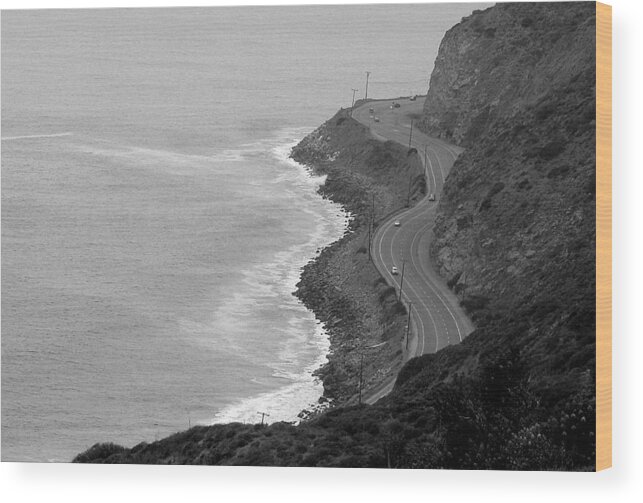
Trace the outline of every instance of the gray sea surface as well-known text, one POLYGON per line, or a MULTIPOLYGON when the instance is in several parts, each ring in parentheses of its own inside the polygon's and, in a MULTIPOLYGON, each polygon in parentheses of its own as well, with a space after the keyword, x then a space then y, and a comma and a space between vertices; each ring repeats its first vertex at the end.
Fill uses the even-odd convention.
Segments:
POLYGON ((292 294, 302 266, 322 248, 343 234, 347 217, 341 208, 316 194, 320 182, 287 158, 290 147, 341 107, 350 106, 353 87, 363 96, 365 71, 370 69, 369 97, 386 97, 424 93, 443 32, 479 6, 471 4, 356 6, 2 11, 2 461, 67 461, 97 441, 110 441, 129 446, 164 436, 192 425, 233 420, 258 422, 257 410, 270 413, 270 420, 295 420, 299 411, 318 399, 323 389, 311 374, 324 360, 329 345, 322 327, 292 294))

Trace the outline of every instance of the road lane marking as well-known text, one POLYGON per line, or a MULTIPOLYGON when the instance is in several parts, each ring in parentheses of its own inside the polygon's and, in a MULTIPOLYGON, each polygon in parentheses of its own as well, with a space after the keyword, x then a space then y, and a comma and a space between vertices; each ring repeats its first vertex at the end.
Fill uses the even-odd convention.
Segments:
MULTIPOLYGON (((386 222, 376 232, 375 239, 378 239, 378 254, 386 272, 386 277, 391 279, 390 283, 394 286, 398 283, 389 271, 382 253, 382 244, 384 239, 394 220, 393 218, 386 222), (378 238, 378 232, 380 235, 378 238)), ((426 305, 423 300, 411 286, 411 289, 417 299, 416 302, 424 307, 434 327, 434 332, 437 344, 438 333, 437 332, 437 326, 430 309, 426 305)), ((420 354, 424 354, 426 332, 423 321, 420 315, 420 311, 416 306, 416 311, 418 314, 418 319, 422 327, 422 348, 420 354)), ((391 252, 391 261, 395 260, 391 252)), ((417 333, 418 341, 420 338, 420 333, 417 333)), ((420 346, 418 342, 418 348, 420 346)))
MULTIPOLYGON (((410 297, 414 296, 416 300, 411 318, 417 328, 418 347, 414 353, 424 354, 425 339, 429 336, 424 325, 422 312, 426 312, 433 325, 437 351, 439 343, 436 321, 429 305, 434 306, 447 335, 447 344, 450 344, 450 334, 446 320, 442 314, 443 308, 447 310, 457 330, 461 342, 462 338, 461 325, 451 309, 450 301, 445 301, 441 289, 435 284, 431 274, 426 270, 424 261, 419 257, 419 244, 428 229, 434 222, 434 207, 426 196, 410 209, 392 216, 388 221, 381 224, 373 238, 377 240, 378 252, 373 263, 388 283, 395 287, 400 285, 390 272, 382 250, 384 240, 389 238, 389 257, 392 264, 397 262, 393 249, 394 242, 407 242, 412 237, 410 251, 400 247, 399 256, 404 258, 406 251, 410 253, 410 265, 416 272, 406 277, 404 285, 407 285, 402 294, 405 299, 413 303, 410 297), (404 219, 406 228, 418 219, 428 215, 430 221, 408 235, 405 233, 399 234, 396 229, 390 234, 391 226, 395 219, 404 219), (421 283, 416 285, 416 279, 422 279, 433 295, 429 294, 421 283), (414 253, 414 243, 417 243, 417 258, 414 253), (420 336, 422 340, 421 350, 419 342, 420 336), (418 304, 423 308, 418 310, 418 304)), ((427 157, 427 164, 423 163, 427 182, 429 181, 427 170, 431 173, 435 193, 440 192, 435 174, 434 157, 439 167, 443 185, 446 177, 440 157, 436 151, 440 149, 450 155, 455 162, 459 153, 442 141, 428 137, 419 132, 411 146, 428 146, 432 155, 427 157)), ((384 123, 379 125, 379 130, 388 134, 388 138, 401 144, 405 144, 397 128, 391 127, 387 130, 384 123), (399 133, 394 135, 391 130, 399 133)), ((361 120, 363 124, 373 129, 375 125, 366 120, 361 120)), ((399 124, 399 117, 395 115, 395 124, 399 124)), ((388 115, 385 111, 386 120, 390 123, 388 115)), ((359 108, 366 108, 368 103, 359 108)), ((364 114, 357 114, 360 119, 364 114)))

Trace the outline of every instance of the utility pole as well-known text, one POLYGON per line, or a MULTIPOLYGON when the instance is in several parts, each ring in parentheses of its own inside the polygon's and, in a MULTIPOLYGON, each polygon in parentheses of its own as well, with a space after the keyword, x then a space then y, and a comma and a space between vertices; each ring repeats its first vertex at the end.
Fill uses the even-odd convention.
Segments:
POLYGON ((372 208, 370 221, 369 226, 369 258, 372 262, 372 240, 374 236, 374 227, 375 205, 375 194, 372 194, 372 208))
POLYGON ((364 356, 362 352, 360 355, 360 361, 359 382, 359 389, 358 400, 358 404, 361 405, 362 401, 362 394, 363 374, 363 360, 364 356))
POLYGON ((352 117, 353 110, 355 99, 355 93, 359 90, 357 89, 352 88, 353 94, 352 99, 352 103, 351 108, 350 117, 352 117))
POLYGON ((409 342, 409 334, 410 328, 411 316, 412 302, 409 302, 408 315, 407 325, 406 332, 406 350, 408 350, 409 342))
POLYGON ((371 72, 370 71, 366 71, 366 80, 365 95, 365 99, 369 98, 368 97, 368 87, 369 77, 371 72))
POLYGON ((372 194, 372 220, 374 224, 375 210, 375 194, 372 194))
MULTIPOLYGON (((425 145, 424 152, 424 171, 426 180, 424 184, 428 187, 430 184, 429 178, 427 170, 427 145, 425 145)), ((428 190, 429 193, 431 193, 431 190, 428 190)), ((434 191, 435 193, 435 189, 434 187, 434 191)))
POLYGON ((413 129, 413 120, 411 120, 410 134, 409 137, 409 151, 411 148, 411 144, 413 129))
POLYGON ((403 260, 403 263, 401 275, 400 288, 399 299, 397 300, 401 301, 402 297, 402 292, 404 276, 405 264, 405 260, 403 260))
POLYGON ((262 418, 261 419, 261 426, 265 425, 264 424, 264 417, 267 416, 271 416, 268 413, 264 412, 257 412, 257 414, 261 414, 262 418))
POLYGON ((374 220, 373 216, 371 216, 370 227, 370 248, 369 246, 370 253, 370 260, 373 261, 372 254, 372 249, 375 231, 374 230, 374 220))

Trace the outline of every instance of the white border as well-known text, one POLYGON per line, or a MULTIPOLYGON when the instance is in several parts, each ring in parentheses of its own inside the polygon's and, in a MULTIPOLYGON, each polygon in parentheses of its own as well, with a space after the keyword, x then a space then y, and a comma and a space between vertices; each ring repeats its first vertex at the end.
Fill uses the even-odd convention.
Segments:
MULTIPOLYGON (((643 466, 641 397, 643 341, 640 323, 641 248, 642 183, 641 142, 641 61, 643 8, 638 0, 613 0, 614 68, 614 145, 614 191, 613 195, 614 225, 614 321, 613 325, 614 343, 614 468, 597 474, 358 470, 197 467, 88 466, 4 463, 0 465, 0 498, 4 501, 44 501, 48 502, 93 501, 99 502, 130 501, 148 502, 205 501, 309 502, 380 501, 411 503, 415 501, 458 502, 503 502, 615 501, 624 502, 638 500, 643 492, 643 466)), ((34 0, 10 1, 0 0, 1 9, 12 8, 135 6, 300 4, 313 2, 246 0, 234 1, 57 1, 53 4, 34 0)), ((358 0, 349 3, 403 3, 399 2, 367 2, 358 0)), ((341 2, 319 0, 313 3, 336 4, 341 2)))

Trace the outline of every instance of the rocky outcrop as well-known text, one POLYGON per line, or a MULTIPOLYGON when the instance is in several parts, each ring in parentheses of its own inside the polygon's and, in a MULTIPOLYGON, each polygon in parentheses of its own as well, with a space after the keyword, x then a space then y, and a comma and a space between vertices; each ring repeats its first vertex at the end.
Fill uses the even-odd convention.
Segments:
POLYGON ((530 327, 518 336, 526 346, 525 351, 542 352, 546 345, 560 353, 540 361, 565 360, 573 367, 591 369, 593 360, 595 261, 595 79, 594 56, 595 20, 593 3, 531 3, 523 4, 501 4, 465 19, 446 34, 440 49, 425 106, 422 128, 431 134, 449 139, 466 147, 446 181, 439 208, 431 254, 439 270, 479 322, 499 313, 511 313, 530 327))
POLYGON ((579 79, 593 77, 595 29, 594 3, 589 2, 559 3, 502 3, 484 11, 476 11, 447 32, 440 46, 424 108, 424 116, 419 127, 431 135, 447 139, 463 146, 471 145, 496 119, 521 116, 527 109, 535 107, 554 90, 562 90, 579 79))
MULTIPOLYGON (((474 320, 477 329, 461 343, 409 361, 402 368, 392 393, 372 406, 336 407, 296 426, 279 422, 270 426, 233 424, 194 428, 159 441, 127 449, 109 444, 98 444, 76 458, 77 462, 230 464, 284 466, 329 466, 528 470, 593 470, 595 461, 595 314, 594 3, 503 4, 474 14, 449 31, 440 47, 421 127, 430 134, 451 140, 467 147, 450 172, 440 199, 431 256, 474 320)), ((392 371, 401 318, 365 254, 365 234, 375 194, 378 217, 404 203, 406 180, 417 172, 417 161, 398 146, 369 138, 368 131, 341 112, 298 144, 292 156, 328 178, 321 191, 356 215, 348 234, 325 250, 305 268, 297 294, 329 328, 332 346, 329 365, 322 370, 328 395, 345 402, 356 389, 357 361, 354 357, 357 340, 388 341, 366 372, 373 381, 392 371)))
MULTIPOLYGON (((344 206, 353 216, 349 231, 343 238, 324 249, 317 257, 304 267, 296 294, 326 327, 330 337, 331 346, 327 364, 317 372, 324 384, 325 397, 339 404, 353 402, 359 386, 360 367, 365 391, 396 375, 402 364, 401 340, 405 333, 406 315, 404 306, 397 301, 394 289, 389 288, 368 256, 368 229, 372 216, 375 226, 388 214, 404 206, 407 202, 408 178, 417 178, 423 172, 417 154, 410 154, 400 145, 374 139, 367 128, 350 118, 345 110, 341 112, 304 138, 292 151, 292 157, 326 179, 320 190, 323 195, 344 206), (359 347, 376 346, 362 362, 359 347)), ((411 186, 411 205, 424 194, 424 183, 411 186)))

